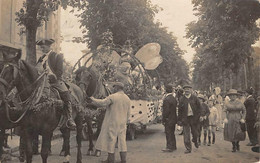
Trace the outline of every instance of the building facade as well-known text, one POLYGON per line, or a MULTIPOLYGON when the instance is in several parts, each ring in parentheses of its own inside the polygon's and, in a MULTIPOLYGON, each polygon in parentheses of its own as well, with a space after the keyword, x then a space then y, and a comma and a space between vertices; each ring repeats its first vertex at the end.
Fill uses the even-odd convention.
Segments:
MULTIPOLYGON (((3 53, 8 53, 6 54, 14 53, 19 49, 23 50, 22 51, 22 58, 25 59, 26 53, 26 37, 25 33, 20 35, 21 27, 22 26, 18 26, 17 22, 15 21, 16 17, 15 13, 21 9, 25 0, 0 0, 0 61, 3 53)), ((60 7, 58 10, 50 14, 49 19, 49 21, 45 23, 40 27, 39 28, 38 27, 36 40, 37 40, 45 38, 51 38, 55 40, 55 43, 53 44, 53 48, 56 52, 60 52, 60 40, 61 42, 60 35, 60 7)), ((37 47, 37 55, 38 57, 41 52, 37 47)))

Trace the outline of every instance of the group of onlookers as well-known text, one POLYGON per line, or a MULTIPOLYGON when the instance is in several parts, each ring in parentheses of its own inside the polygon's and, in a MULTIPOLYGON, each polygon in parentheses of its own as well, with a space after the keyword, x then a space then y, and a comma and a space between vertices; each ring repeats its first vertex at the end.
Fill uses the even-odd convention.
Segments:
POLYGON ((191 153, 192 149, 190 134, 192 134, 192 141, 197 149, 202 143, 209 146, 217 141, 215 132, 223 128, 224 140, 232 142, 232 153, 240 150, 239 142, 245 140, 246 136, 246 130, 250 141, 246 146, 254 146, 253 151, 259 152, 259 146, 255 146, 260 143, 260 110, 260 96, 253 96, 254 92, 253 88, 249 88, 244 92, 231 89, 226 93, 224 100, 222 96, 220 95, 221 91, 219 87, 214 88, 212 96, 207 96, 205 92, 200 94, 198 91, 193 91, 191 85, 185 85, 181 88, 179 85, 176 89, 170 85, 165 86, 166 93, 163 100, 163 113, 162 122, 165 127, 166 141, 166 148, 161 151, 170 152, 177 150, 175 134, 175 128, 176 124, 183 127, 184 144, 186 148, 185 153, 191 153), (201 132, 204 136, 203 143, 201 140, 201 132))

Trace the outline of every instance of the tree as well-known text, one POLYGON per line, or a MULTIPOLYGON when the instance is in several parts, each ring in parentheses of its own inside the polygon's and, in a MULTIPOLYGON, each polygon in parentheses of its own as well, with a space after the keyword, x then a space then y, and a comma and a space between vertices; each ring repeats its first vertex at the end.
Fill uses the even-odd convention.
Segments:
POLYGON ((32 64, 36 64, 36 34, 38 27, 40 27, 44 21, 48 21, 48 17, 50 12, 57 10, 60 3, 60 1, 56 0, 27 0, 23 3, 23 7, 17 12, 16 13, 17 16, 16 21, 19 23, 17 24, 24 27, 22 33, 26 33, 26 53, 27 51, 26 57, 26 61, 27 61, 32 64))
POLYGON ((95 50, 103 41, 103 34, 110 31, 112 34, 114 46, 117 48, 123 48, 129 43, 134 54, 144 45, 151 42, 158 42, 161 46, 161 54, 164 60, 164 62, 157 68, 157 72, 153 71, 149 71, 149 74, 153 77, 157 77, 160 73, 160 78, 167 82, 172 82, 180 78, 188 78, 188 66, 181 56, 184 52, 179 48, 176 39, 172 34, 167 32, 166 28, 161 27, 160 23, 154 23, 154 16, 159 10, 158 6, 153 6, 150 0, 119 0, 121 1, 113 0, 87 0, 88 3, 82 0, 77 3, 72 3, 70 0, 70 5, 77 8, 83 12, 77 16, 79 16, 84 35, 80 38, 76 38, 76 41, 87 42, 90 49, 95 50))
POLYGON ((238 75, 240 69, 252 52, 252 48, 251 45, 254 44, 259 37, 259 29, 256 24, 256 20, 260 17, 260 3, 254 0, 248 0, 244 1, 240 0, 221 0, 217 1, 211 0, 193 0, 194 8, 199 19, 196 21, 189 23, 187 27, 187 33, 186 37, 189 38, 192 46, 197 48, 197 54, 194 62, 194 72, 193 76, 195 81, 202 80, 210 85, 210 83, 220 83, 219 79, 223 79, 223 74, 227 74, 231 72, 236 76, 238 75))

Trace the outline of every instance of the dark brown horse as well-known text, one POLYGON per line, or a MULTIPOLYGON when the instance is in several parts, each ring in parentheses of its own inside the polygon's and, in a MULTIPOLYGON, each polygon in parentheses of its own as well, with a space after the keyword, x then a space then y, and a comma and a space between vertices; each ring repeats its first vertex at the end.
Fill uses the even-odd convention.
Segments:
MULTIPOLYGON (((42 135, 42 146, 41 155, 43 163, 47 163, 48 154, 50 149, 51 143, 52 134, 58 125, 63 114, 63 102, 55 97, 57 97, 57 91, 53 91, 48 95, 42 94, 44 86, 43 84, 46 79, 45 74, 39 75, 37 69, 29 64, 22 60, 17 60, 17 62, 11 63, 7 63, 1 73, 0 80, 0 91, 2 95, 3 95, 1 99, 4 107, 7 113, 4 122, 1 118, 1 123, 8 123, 13 120, 17 120, 17 117, 21 117, 20 124, 23 132, 22 134, 26 143, 26 159, 27 163, 32 163, 32 136, 38 134, 42 135), (17 95, 19 96, 20 102, 14 105, 16 109, 12 111, 9 105, 5 99, 7 93, 12 87, 16 87, 18 91, 17 95), (5 86, 5 83, 9 83, 9 86, 5 86), (20 116, 22 112, 23 117, 20 116)), ((77 125, 77 145, 78 143, 77 163, 82 163, 81 142, 83 114, 75 114, 75 121, 77 125)), ((83 94, 77 86, 71 83, 70 87, 74 90, 78 90, 74 93, 79 97, 80 103, 76 104, 73 104, 73 109, 74 113, 79 113, 82 108, 81 104, 83 101, 83 94)), ((69 155, 69 145, 66 145, 66 151, 69 155)), ((70 132, 67 128, 63 132, 70 132)))
MULTIPOLYGON (((104 98, 110 94, 110 92, 108 88, 104 85, 102 76, 100 75, 98 71, 95 71, 94 67, 86 68, 88 67, 83 66, 81 67, 75 71, 76 76, 75 81, 76 79, 76 84, 83 90, 84 94, 88 97, 92 96, 96 98, 104 98)), ((101 110, 99 114, 98 114, 96 118, 97 120, 97 126, 96 137, 99 135, 101 128, 105 112, 104 110, 101 110)), ((85 118, 88 121, 87 124, 89 139, 90 142, 92 142, 93 137, 92 122, 92 117, 86 115, 85 118)), ((89 145, 88 155, 91 155, 93 151, 93 146, 89 145)), ((90 109, 97 109, 93 106, 89 106, 90 109)))

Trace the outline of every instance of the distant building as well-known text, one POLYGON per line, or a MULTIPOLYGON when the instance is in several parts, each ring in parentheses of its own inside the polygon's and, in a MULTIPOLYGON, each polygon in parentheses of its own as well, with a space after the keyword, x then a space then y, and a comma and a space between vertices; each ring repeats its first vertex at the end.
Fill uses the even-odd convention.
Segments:
MULTIPOLYGON (((25 34, 19 35, 20 29, 21 31, 21 26, 18 26, 18 25, 15 20, 16 16, 15 13, 21 9, 23 4, 24 0, 0 0, 0 60, 1 58, 3 53, 7 53, 8 54, 16 52, 18 49, 22 49, 22 58, 24 59, 26 55, 26 36, 25 34)), ((36 40, 46 38, 51 38, 55 40, 55 44, 53 44, 53 48, 56 52, 60 52, 60 41, 61 43, 60 34, 60 7, 58 10, 50 14, 49 21, 42 26, 38 28, 36 40)), ((37 49, 37 54, 41 53, 39 49, 37 49)))

